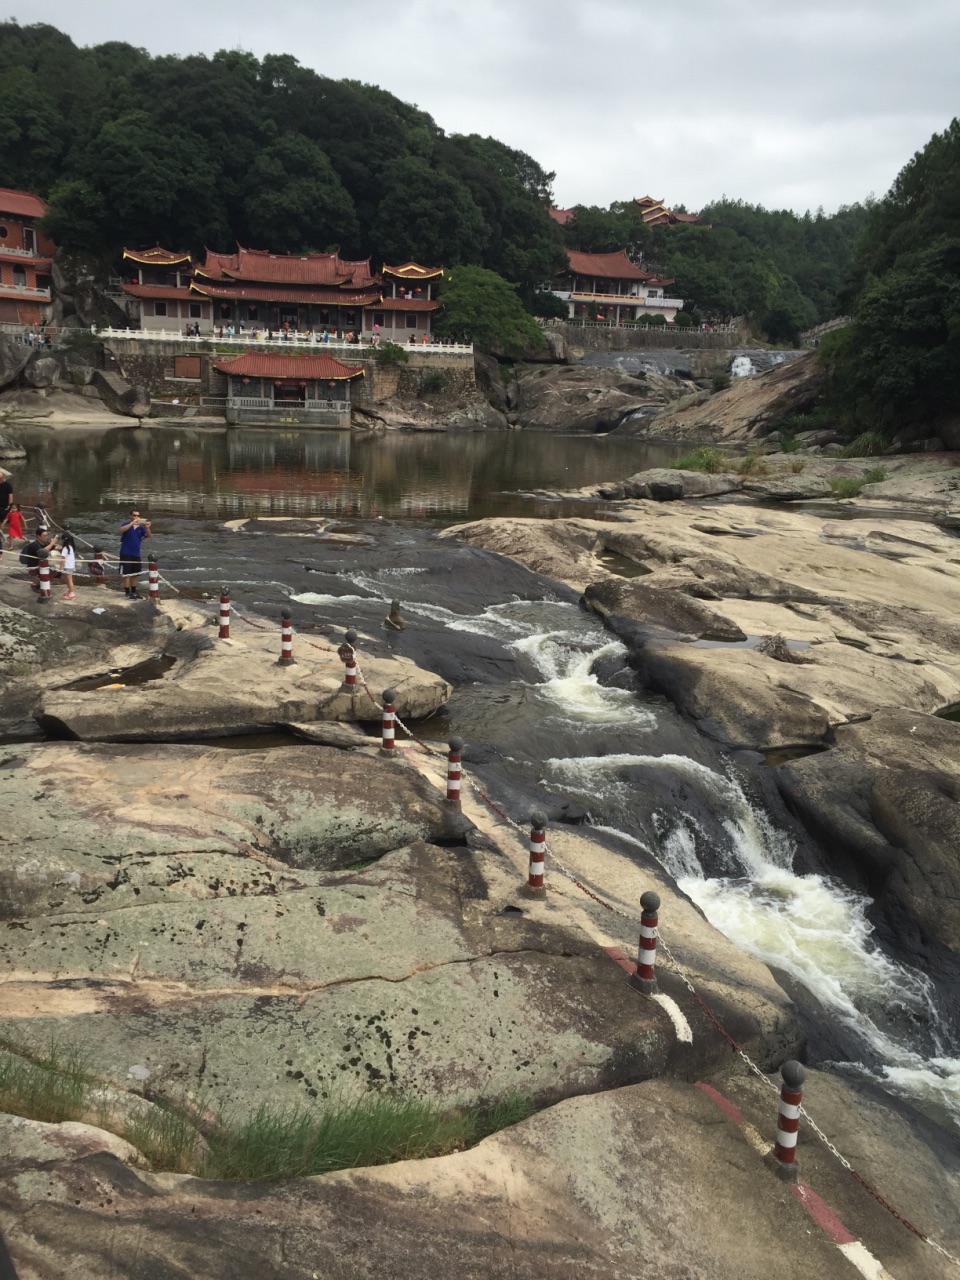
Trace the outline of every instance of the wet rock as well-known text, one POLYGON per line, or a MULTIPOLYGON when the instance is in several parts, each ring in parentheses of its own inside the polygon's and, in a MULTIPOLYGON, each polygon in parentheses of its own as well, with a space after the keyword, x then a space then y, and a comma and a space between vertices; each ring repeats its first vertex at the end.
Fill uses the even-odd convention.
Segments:
MULTIPOLYGON (((848 875, 874 897, 884 920, 884 931, 907 961, 940 980, 956 993, 960 979, 960 873, 955 852, 960 839, 960 723, 901 709, 880 709, 864 722, 838 727, 830 751, 782 765, 776 771, 777 782, 786 799, 831 853, 833 865, 845 864, 848 875)), ((960 1015, 960 1000, 954 999, 954 1012, 960 1015)))
POLYGON ((781 501, 788 502, 832 497, 832 491, 826 477, 802 473, 800 474, 785 474, 769 479, 744 479, 742 486, 743 490, 761 501, 781 501))
POLYGON ((520 368, 512 388, 511 401, 512 416, 517 423, 527 428, 591 432, 611 432, 625 417, 648 408, 658 408, 685 390, 677 381, 655 374, 634 376, 615 369, 594 368, 580 365, 570 366, 544 365, 520 368))

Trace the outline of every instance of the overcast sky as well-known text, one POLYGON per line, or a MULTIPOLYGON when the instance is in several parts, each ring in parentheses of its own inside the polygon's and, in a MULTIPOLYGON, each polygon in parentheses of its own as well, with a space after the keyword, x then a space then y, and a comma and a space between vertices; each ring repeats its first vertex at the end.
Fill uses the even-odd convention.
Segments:
POLYGON ((692 210, 723 194, 774 207, 828 210, 887 190, 906 160, 960 111, 960 0, 566 0, 231 0, 8 0, 4 16, 56 25, 81 45, 120 39, 158 53, 186 54, 241 47, 258 55, 287 52, 321 74, 372 82, 429 112, 444 131, 489 134, 531 155, 555 175, 557 204, 608 204, 648 193, 692 210))

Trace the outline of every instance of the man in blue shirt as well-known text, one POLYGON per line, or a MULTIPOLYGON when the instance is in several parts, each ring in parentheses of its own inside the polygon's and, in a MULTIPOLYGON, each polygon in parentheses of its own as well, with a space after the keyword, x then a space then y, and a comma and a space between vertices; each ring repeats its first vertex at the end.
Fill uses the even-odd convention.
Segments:
POLYGON ((122 576, 126 597, 134 599, 140 598, 137 589, 137 578, 142 570, 141 553, 142 539, 150 537, 150 521, 141 521, 139 511, 135 509, 130 512, 130 518, 121 525, 120 562, 120 572, 122 576))

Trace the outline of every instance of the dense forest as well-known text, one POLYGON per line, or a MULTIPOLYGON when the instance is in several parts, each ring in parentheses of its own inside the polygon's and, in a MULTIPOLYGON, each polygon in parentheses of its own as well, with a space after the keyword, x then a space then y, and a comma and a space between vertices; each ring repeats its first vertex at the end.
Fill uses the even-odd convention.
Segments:
POLYGON ((960 444, 955 416, 960 412, 960 120, 954 119, 942 134, 937 134, 901 171, 887 196, 873 207, 840 301, 854 323, 824 340, 820 354, 829 371, 827 409, 840 414, 849 434, 862 433, 862 445, 881 452, 896 430, 935 423, 960 444))
POLYGON ((3 185, 33 189, 51 202, 49 229, 63 247, 114 259, 123 244, 228 249, 239 243, 282 251, 340 249, 344 256, 482 267, 509 282, 528 309, 548 314, 556 300, 537 293, 563 264, 563 245, 593 251, 625 247, 672 278, 691 318, 746 317, 757 332, 777 342, 794 342, 802 329, 834 314, 856 240, 870 211, 859 204, 833 215, 769 211, 725 198, 701 211, 703 223, 651 230, 643 225, 631 199, 603 209, 581 207, 562 233, 549 217, 553 178, 533 158, 490 137, 445 134, 430 115, 372 85, 323 77, 283 53, 259 59, 239 50, 184 57, 158 56, 119 41, 82 49, 51 25, 22 25, 0 22, 0 170, 3 185))

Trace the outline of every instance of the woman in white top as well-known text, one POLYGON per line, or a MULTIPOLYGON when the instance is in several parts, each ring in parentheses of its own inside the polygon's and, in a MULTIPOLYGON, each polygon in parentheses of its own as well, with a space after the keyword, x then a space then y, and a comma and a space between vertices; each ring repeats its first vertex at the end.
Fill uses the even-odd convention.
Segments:
POLYGON ((64 597, 65 600, 74 600, 76 596, 73 577, 76 567, 76 545, 73 537, 66 529, 62 534, 60 540, 60 570, 67 587, 64 597))

